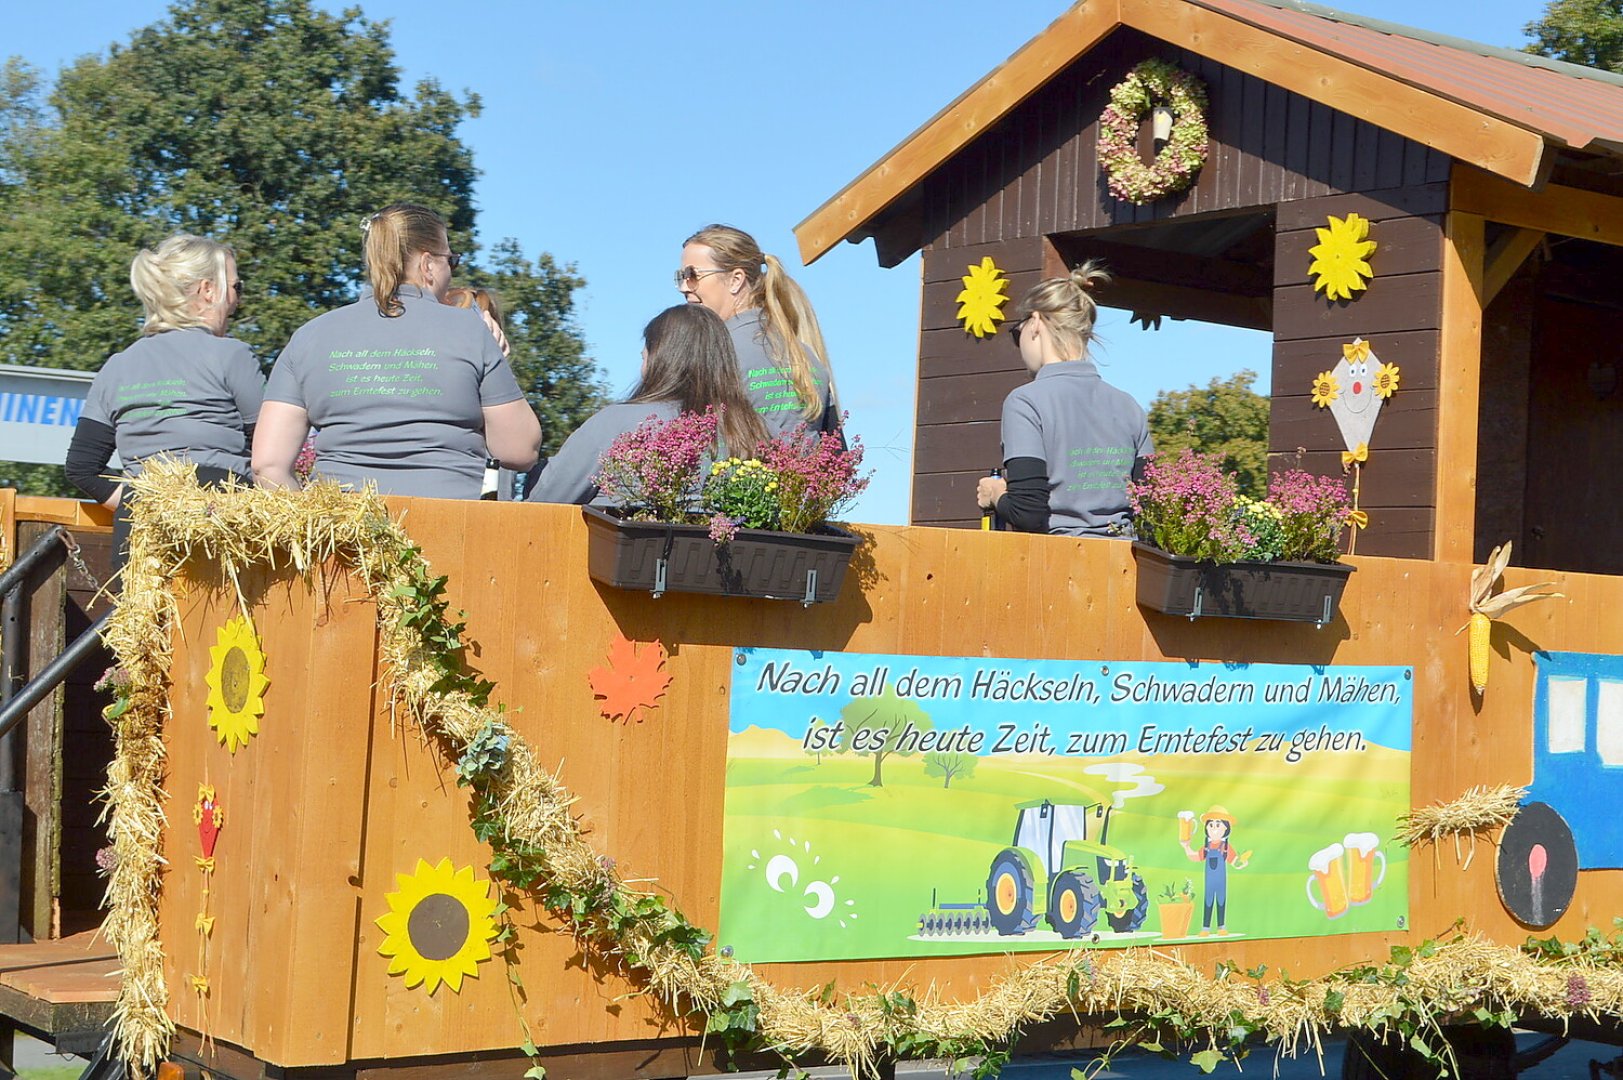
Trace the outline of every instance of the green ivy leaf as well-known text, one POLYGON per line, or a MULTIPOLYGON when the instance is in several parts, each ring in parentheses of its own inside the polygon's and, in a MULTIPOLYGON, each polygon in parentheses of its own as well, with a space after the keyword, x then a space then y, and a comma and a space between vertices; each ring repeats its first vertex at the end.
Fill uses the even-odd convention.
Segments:
POLYGON ((545 1067, 537 1065, 530 1068, 523 1075, 523 1080, 545 1080, 547 1073, 545 1067))
POLYGON ((1222 1053, 1214 1049, 1209 1049, 1191 1055, 1190 1062, 1206 1074, 1212 1073, 1218 1065, 1225 1059, 1222 1053))

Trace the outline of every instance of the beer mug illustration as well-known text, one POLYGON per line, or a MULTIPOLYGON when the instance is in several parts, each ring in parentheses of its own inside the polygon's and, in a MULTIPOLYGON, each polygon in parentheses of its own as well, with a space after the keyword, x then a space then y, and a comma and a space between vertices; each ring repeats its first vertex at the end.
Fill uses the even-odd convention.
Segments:
POLYGON ((1188 845, 1193 834, 1195 814, 1193 810, 1183 810, 1178 813, 1179 825, 1180 843, 1188 845))
POLYGON ((1352 833, 1344 838, 1348 863, 1348 902, 1352 905, 1361 905, 1369 902, 1375 889, 1379 887, 1384 878, 1387 864, 1385 852, 1378 850, 1379 840, 1375 833, 1352 833), (1375 861, 1379 859, 1379 872, 1375 872, 1375 861))
POLYGON ((1310 874, 1306 880, 1306 894, 1311 905, 1324 912, 1328 919, 1335 919, 1345 914, 1349 906, 1344 871, 1346 849, 1339 843, 1334 843, 1315 853, 1309 862, 1310 874), (1320 899, 1314 898, 1314 884, 1319 886, 1320 899))

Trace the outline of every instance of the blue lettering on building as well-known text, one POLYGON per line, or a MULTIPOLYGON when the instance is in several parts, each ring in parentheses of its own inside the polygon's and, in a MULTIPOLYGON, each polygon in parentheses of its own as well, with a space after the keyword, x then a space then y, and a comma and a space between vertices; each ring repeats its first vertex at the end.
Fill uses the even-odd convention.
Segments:
POLYGON ((76 426, 85 404, 83 399, 59 396, 24 394, 5 392, 0 394, 0 421, 70 427, 76 426))

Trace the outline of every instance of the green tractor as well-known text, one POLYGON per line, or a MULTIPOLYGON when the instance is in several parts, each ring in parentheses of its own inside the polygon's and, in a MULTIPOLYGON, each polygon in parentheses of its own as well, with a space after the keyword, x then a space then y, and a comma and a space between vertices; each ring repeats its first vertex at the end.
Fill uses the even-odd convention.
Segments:
POLYGON ((1062 938, 1075 939, 1092 932, 1102 912, 1115 932, 1135 932, 1144 924, 1148 910, 1148 889, 1127 853, 1106 843, 1111 808, 1103 802, 1057 803, 1044 799, 1020 804, 1013 842, 992 860, 986 891, 991 926, 1002 936, 1024 934, 1034 928, 1039 913, 1062 938), (1090 819, 1097 836, 1090 835, 1090 819))

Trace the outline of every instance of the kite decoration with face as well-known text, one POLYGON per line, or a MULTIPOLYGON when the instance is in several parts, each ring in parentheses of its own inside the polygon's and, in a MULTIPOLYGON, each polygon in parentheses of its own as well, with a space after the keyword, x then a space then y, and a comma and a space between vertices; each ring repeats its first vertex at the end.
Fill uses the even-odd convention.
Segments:
POLYGON ((1329 409, 1337 424, 1346 448, 1342 455, 1343 469, 1354 473, 1353 506, 1349 518, 1354 527, 1349 553, 1355 549, 1357 531, 1367 525, 1368 515, 1358 508, 1361 465, 1368 460, 1368 445, 1382 403, 1396 391, 1400 378, 1398 366, 1383 363, 1363 338, 1355 338, 1353 342, 1342 345, 1343 356, 1332 369, 1316 375, 1312 388, 1312 400, 1317 407, 1329 409))

